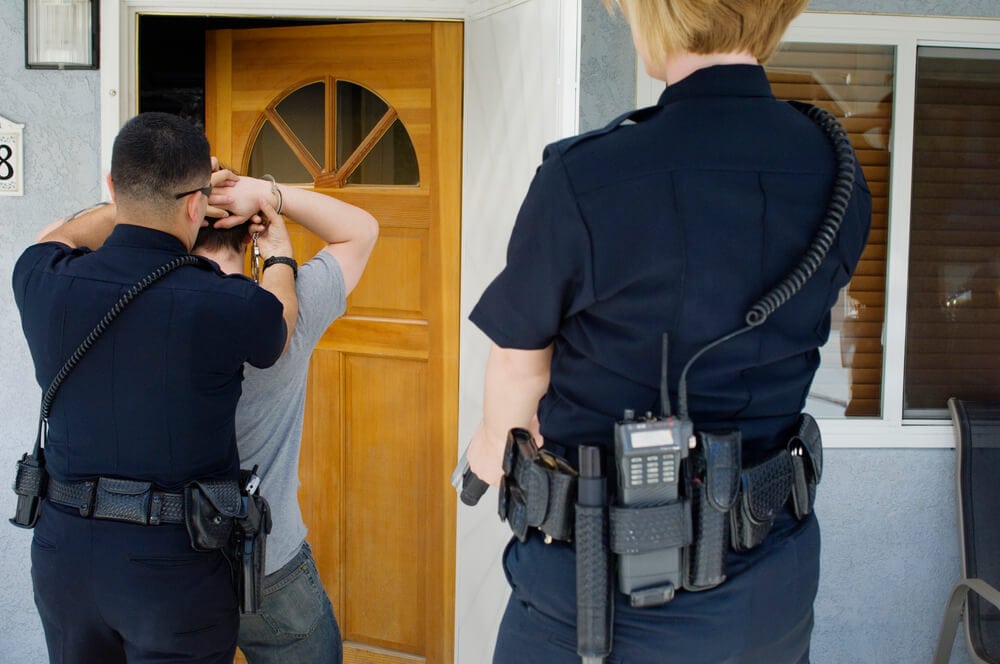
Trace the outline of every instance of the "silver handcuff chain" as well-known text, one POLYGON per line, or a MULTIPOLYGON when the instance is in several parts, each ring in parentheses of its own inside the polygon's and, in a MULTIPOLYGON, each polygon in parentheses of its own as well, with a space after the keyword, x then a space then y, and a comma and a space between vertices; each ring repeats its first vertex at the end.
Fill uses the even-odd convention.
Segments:
POLYGON ((263 260, 258 243, 259 232, 256 232, 251 235, 251 275, 254 282, 259 284, 262 273, 263 260))

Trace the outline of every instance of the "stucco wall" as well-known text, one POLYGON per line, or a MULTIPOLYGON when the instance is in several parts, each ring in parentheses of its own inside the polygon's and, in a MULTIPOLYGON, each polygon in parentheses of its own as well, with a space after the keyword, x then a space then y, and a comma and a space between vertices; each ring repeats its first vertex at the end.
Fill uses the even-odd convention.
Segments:
POLYGON ((636 62, 629 28, 619 15, 611 16, 599 0, 583 0, 581 18, 583 28, 581 34, 579 127, 582 132, 601 127, 617 116, 635 107, 636 62))
POLYGON ((857 13, 870 13, 927 16, 981 17, 995 18, 1000 17, 1000 5, 994 0, 812 0, 808 7, 808 11, 835 11, 857 13))
POLYGON ((29 575, 30 531, 17 529, 5 522, 13 513, 15 502, 10 486, 14 461, 33 444, 40 393, 32 378, 33 369, 21 329, 10 286, 13 263, 46 222, 101 199, 99 156, 99 71, 26 70, 24 66, 24 2, 10 0, 0 5, 0 115, 24 126, 23 197, 0 197, 0 338, 5 348, 0 364, 0 494, 0 577, 5 581, 0 605, 0 662, 21 663, 47 661, 40 623, 33 602, 29 575))

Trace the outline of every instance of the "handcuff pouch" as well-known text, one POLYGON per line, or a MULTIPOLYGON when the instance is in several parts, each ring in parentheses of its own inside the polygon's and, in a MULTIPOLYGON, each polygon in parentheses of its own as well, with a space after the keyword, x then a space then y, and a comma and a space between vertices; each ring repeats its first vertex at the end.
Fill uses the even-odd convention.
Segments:
POLYGON ((740 489, 739 502, 730 513, 731 546, 737 552, 750 550, 762 543, 771 529, 775 515, 788 501, 792 483, 793 472, 791 459, 786 449, 782 448, 764 461, 744 470, 740 478, 740 489))

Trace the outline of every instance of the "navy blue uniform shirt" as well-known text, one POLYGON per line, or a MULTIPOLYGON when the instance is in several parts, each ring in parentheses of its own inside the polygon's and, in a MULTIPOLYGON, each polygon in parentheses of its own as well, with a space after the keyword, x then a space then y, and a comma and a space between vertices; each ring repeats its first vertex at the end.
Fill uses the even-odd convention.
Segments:
MULTIPOLYGON (((669 333, 669 380, 675 409, 680 369, 702 346, 743 326, 746 310, 789 272, 812 241, 830 198, 837 161, 828 135, 802 113, 773 97, 763 67, 729 64, 700 70, 666 89, 656 106, 635 113, 635 124, 622 124, 549 145, 520 211, 509 243, 506 266, 486 290, 469 317, 500 347, 535 350, 554 343, 550 386, 538 409, 544 439, 564 445, 611 444, 614 423, 626 408, 659 413, 661 333, 669 333)), ((687 379, 690 415, 697 429, 710 430, 739 426, 743 432, 747 459, 780 442, 776 437, 793 425, 804 404, 830 325, 830 309, 858 262, 869 232, 871 196, 859 167, 849 208, 831 251, 805 287, 758 328, 710 350, 692 366, 687 379)))
MULTIPOLYGON (((179 267, 138 295, 107 329, 64 382, 53 403, 45 452, 47 469, 56 480, 71 481, 109 476, 149 481, 172 491, 197 478, 237 479, 239 467, 235 437, 234 415, 241 388, 243 361, 262 368, 274 364, 284 348, 285 328, 280 301, 242 276, 226 277, 207 260, 204 265, 179 267)), ((14 266, 13 288, 40 387, 45 390, 64 363, 124 292, 157 268, 188 251, 177 238, 159 231, 133 225, 117 225, 103 246, 96 251, 50 242, 29 247, 14 266)))

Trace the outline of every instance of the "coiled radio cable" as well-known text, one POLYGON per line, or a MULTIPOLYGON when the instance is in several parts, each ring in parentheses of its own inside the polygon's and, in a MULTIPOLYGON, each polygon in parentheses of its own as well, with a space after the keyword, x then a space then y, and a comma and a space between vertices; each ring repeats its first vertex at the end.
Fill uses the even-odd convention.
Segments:
POLYGON ((764 323, 767 318, 799 291, 818 269, 835 241, 849 204, 855 182, 856 160, 847 131, 835 116, 824 109, 799 102, 788 102, 797 110, 805 114, 827 134, 833 145, 837 161, 837 169, 832 193, 825 215, 812 241, 796 266, 776 285, 754 303, 745 314, 745 326, 705 345, 688 360, 681 373, 678 385, 678 409, 680 417, 688 419, 686 379, 687 373, 695 361, 711 349, 764 323))
POLYGON ((105 315, 72 354, 54 378, 42 399, 41 408, 41 420, 47 421, 51 406, 60 386, 68 375, 111 323, 138 294, 170 272, 183 265, 191 265, 200 263, 201 259, 192 255, 182 255, 161 266, 128 289, 105 315))

